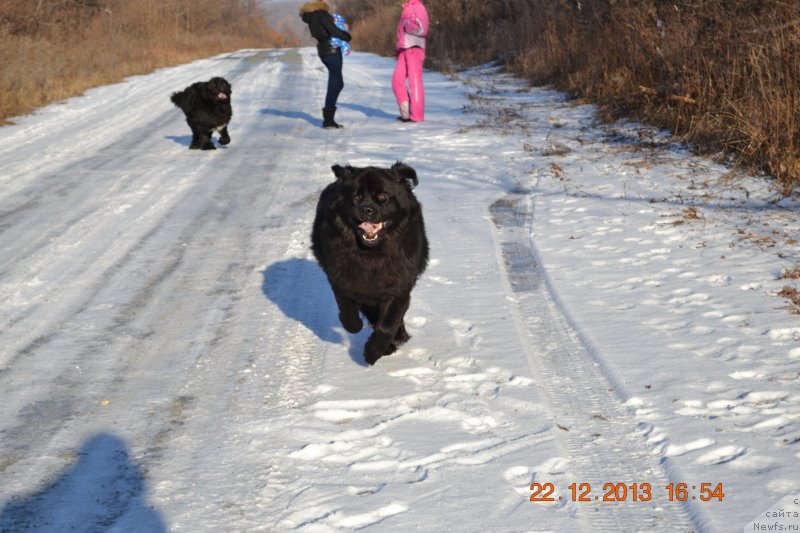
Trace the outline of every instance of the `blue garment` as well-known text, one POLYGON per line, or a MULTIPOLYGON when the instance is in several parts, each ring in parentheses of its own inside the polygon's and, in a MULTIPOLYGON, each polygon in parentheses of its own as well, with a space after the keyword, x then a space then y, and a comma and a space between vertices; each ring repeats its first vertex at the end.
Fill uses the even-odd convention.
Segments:
POLYGON ((327 89, 325 103, 325 107, 329 109, 335 109, 338 97, 344 86, 344 82, 342 72, 343 64, 343 60, 341 52, 334 55, 327 55, 319 57, 329 72, 327 89))
MULTIPOLYGON (((332 36, 331 40, 334 45, 335 46, 341 49, 342 53, 345 55, 350 55, 350 47, 349 43, 341 39, 332 36)), ((337 13, 333 13, 332 15, 336 27, 344 31, 348 31, 344 17, 337 13)))

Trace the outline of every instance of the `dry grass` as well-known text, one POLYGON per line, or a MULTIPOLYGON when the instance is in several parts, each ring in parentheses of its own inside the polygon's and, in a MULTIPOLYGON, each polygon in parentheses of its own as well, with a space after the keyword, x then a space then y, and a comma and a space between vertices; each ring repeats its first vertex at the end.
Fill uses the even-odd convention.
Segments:
POLYGON ((787 299, 791 313, 794 314, 800 315, 800 291, 794 288, 787 285, 782 288, 778 295, 787 299))
MULTIPOLYGON (((796 191, 800 183, 800 125, 797 118, 800 99, 800 3, 781 0, 705 0, 701 2, 668 2, 655 0, 499 0, 491 2, 465 2, 461 0, 426 0, 431 22, 428 54, 430 66, 447 71, 453 64, 468 65, 498 60, 536 84, 548 84, 599 104, 607 118, 631 117, 668 129, 700 151, 727 154, 743 167, 768 173, 786 195, 796 191)), ((394 29, 400 8, 397 0, 339 0, 340 8, 353 22, 355 48, 387 55, 393 54, 394 29)))
POLYGON ((268 27, 255 1, 227 0, 38 0, 3 0, 0 14, 0 123, 12 117, 28 113, 40 106, 82 93, 89 88, 118 81, 125 77, 215 54, 247 47, 279 46, 285 44, 282 37, 268 27))
POLYGON ((780 279, 800 279, 800 266, 796 266, 788 269, 785 269, 780 279))
POLYGON ((704 217, 699 213, 698 209, 694 206, 690 206, 682 210, 682 215, 685 220, 690 222, 704 220, 704 217))
MULTIPOLYGON (((800 315, 800 292, 796 288, 786 284, 777 294, 777 295, 786 299, 788 304, 789 309, 792 314, 800 315)), ((800 279, 800 266, 796 266, 794 267, 785 269, 780 278, 780 279, 795 280, 800 279)))

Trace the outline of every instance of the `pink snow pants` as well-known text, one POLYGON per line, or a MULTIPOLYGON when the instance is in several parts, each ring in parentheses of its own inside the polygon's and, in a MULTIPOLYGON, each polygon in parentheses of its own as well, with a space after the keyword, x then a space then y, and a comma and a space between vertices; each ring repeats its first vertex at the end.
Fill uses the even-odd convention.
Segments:
POLYGON ((408 107, 410 120, 421 123, 424 119, 424 98, 423 73, 423 65, 425 58, 425 49, 418 47, 411 47, 399 52, 396 65, 392 79, 392 88, 402 115, 404 102, 408 107), (406 78, 408 82, 408 88, 406 84, 406 78))

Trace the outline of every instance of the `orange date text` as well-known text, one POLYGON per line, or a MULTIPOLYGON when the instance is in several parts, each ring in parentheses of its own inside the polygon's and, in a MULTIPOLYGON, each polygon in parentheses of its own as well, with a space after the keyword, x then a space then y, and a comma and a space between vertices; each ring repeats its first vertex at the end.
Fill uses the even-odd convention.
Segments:
POLYGON ((553 483, 533 483, 530 487, 531 493, 530 502, 555 502, 567 498, 574 502, 590 502, 594 501, 611 502, 649 502, 659 493, 670 501, 678 501, 699 500, 705 502, 714 500, 722 502, 725 496, 722 483, 699 483, 695 484, 681 483, 671 483, 665 486, 655 489, 651 483, 644 482, 640 483, 606 482, 602 486, 602 490, 597 490, 589 483, 570 483, 567 496, 560 494, 553 483))

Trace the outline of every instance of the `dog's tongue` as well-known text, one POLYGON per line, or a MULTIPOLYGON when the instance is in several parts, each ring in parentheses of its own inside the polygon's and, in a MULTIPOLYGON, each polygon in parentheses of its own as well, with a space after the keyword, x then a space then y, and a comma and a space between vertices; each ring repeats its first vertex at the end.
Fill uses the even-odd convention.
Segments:
POLYGON ((223 92, 219 92, 217 96, 218 99, 227 99, 227 95, 223 92))
POLYGON ((374 235, 382 229, 383 224, 382 222, 376 223, 378 224, 367 221, 365 221, 360 223, 358 227, 365 231, 370 236, 374 235))

